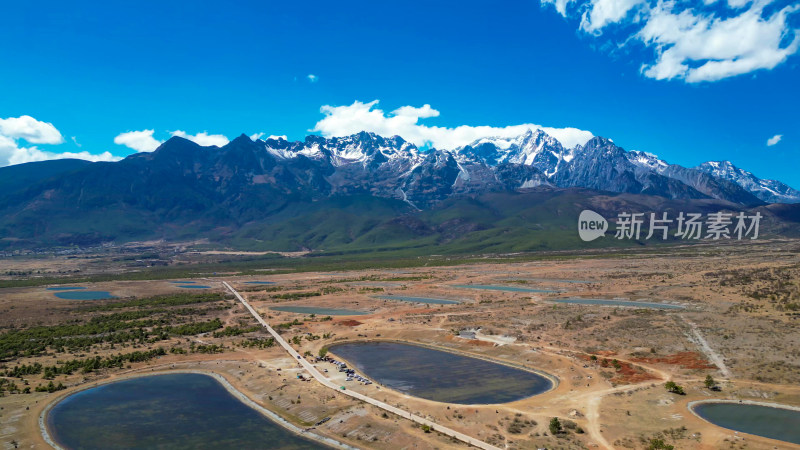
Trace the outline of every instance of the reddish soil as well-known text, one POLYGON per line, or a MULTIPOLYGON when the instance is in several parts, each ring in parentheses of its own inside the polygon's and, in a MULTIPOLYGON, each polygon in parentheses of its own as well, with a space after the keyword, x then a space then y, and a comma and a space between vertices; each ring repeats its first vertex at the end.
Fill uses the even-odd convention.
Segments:
POLYGON ((639 367, 626 362, 620 362, 621 367, 610 381, 619 384, 630 384, 650 380, 657 379, 659 378, 639 367))
POLYGON ((675 354, 662 357, 640 358, 632 358, 632 361, 647 363, 660 363, 680 366, 687 369, 712 369, 716 367, 708 363, 708 361, 704 359, 696 352, 681 352, 675 354))
POLYGON ((336 322, 336 323, 341 325, 353 327, 353 326, 357 326, 362 324, 363 323, 356 320, 349 319, 351 320, 347 320, 336 322))

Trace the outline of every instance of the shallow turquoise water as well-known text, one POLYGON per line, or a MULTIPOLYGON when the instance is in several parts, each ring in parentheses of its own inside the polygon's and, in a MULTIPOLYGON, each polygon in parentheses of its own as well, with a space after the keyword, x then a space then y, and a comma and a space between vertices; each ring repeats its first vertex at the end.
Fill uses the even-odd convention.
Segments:
POLYGON ((237 399, 212 377, 200 374, 167 374, 137 378, 111 383, 76 393, 56 404, 47 415, 47 426, 55 441, 67 449, 220 449, 224 448, 296 450, 329 448, 321 444, 301 437, 287 430, 237 399))
POLYGON ((677 305, 647 302, 639 302, 619 300, 599 299, 582 299, 576 298, 572 299, 562 299, 551 300, 549 301, 556 303, 591 305, 612 306, 618 306, 657 309, 685 309, 685 307, 677 305))
POLYGON ((415 297, 387 295, 388 296, 378 296, 374 298, 385 300, 389 300, 410 302, 432 304, 459 304, 460 302, 452 300, 432 298, 420 297, 415 297))
POLYGON ((337 344, 329 347, 330 352, 352 363, 359 372, 383 385, 407 394, 436 401, 461 404, 483 404, 506 403, 546 392, 554 386, 551 380, 535 373, 483 360, 413 345, 390 342, 361 342, 359 343, 337 344))
POLYGON ((182 288, 191 289, 209 289, 210 287, 211 286, 192 284, 194 285, 179 285, 178 287, 182 288))
POLYGON ((527 288, 512 286, 484 285, 453 285, 453 287, 467 289, 493 290, 497 291, 518 292, 543 293, 554 293, 559 292, 556 290, 527 288))
POLYGON ((85 287, 73 286, 59 286, 57 287, 50 287, 46 288, 47 290, 52 291, 62 291, 79 290, 83 290, 87 288, 85 287))
POLYGON ((94 300, 109 299, 118 298, 114 296, 107 291, 95 291, 79 290, 77 291, 64 291, 58 292, 54 294, 58 298, 70 300, 94 300))
POLYGON ((800 444, 800 411, 756 405, 732 403, 699 403, 692 408, 699 416, 716 425, 729 429, 779 440, 796 444, 800 444))
POLYGON ((278 306, 274 307, 270 307, 271 310, 305 314, 328 315, 362 315, 367 314, 367 312, 345 309, 339 309, 319 307, 309 306, 278 306))

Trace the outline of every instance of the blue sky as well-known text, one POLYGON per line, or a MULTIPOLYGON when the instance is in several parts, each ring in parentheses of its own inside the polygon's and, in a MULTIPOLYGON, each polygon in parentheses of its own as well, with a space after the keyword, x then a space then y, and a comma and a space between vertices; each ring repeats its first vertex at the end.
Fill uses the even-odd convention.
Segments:
POLYGON ((5 147, 6 163, 84 152, 106 158, 131 154, 136 151, 113 141, 122 133, 139 131, 138 140, 120 140, 148 150, 147 129, 160 142, 179 130, 192 137, 203 132, 231 139, 240 134, 284 135, 297 140, 312 132, 337 135, 366 120, 365 127, 413 132, 418 124, 445 128, 531 124, 557 128, 572 127, 610 138, 627 149, 649 151, 670 162, 692 166, 704 161, 727 159, 761 177, 780 179, 800 189, 800 73, 796 34, 800 24, 796 3, 786 0, 722 0, 693 3, 669 3, 644 0, 533 0, 486 2, 201 2, 115 2, 100 8, 96 2, 13 2, 4 6, 4 25, 0 29, 0 120, 29 116, 34 120, 0 122, 0 161, 5 147), (48 135, 25 134, 24 127, 43 127, 51 123, 62 139, 48 135), (328 110, 329 120, 321 125, 323 105, 351 107, 328 110), (402 106, 416 107, 394 114, 405 120, 381 121, 402 106), (358 104, 378 100, 369 114, 358 104), (781 134, 774 146, 767 142, 781 134))

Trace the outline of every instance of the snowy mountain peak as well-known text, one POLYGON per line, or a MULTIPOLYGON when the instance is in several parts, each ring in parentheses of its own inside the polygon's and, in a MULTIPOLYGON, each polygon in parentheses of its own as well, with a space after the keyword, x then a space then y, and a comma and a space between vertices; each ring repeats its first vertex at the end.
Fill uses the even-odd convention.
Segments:
POLYGON ((751 173, 736 166, 731 161, 711 161, 698 165, 695 169, 709 174, 715 177, 733 182, 750 192, 763 201, 773 203, 800 203, 800 192, 781 182, 776 180, 760 179, 751 173))
POLYGON ((633 150, 635 151, 629 151, 627 155, 630 162, 638 166, 661 173, 670 165, 663 160, 661 160, 658 156, 651 153, 633 150))

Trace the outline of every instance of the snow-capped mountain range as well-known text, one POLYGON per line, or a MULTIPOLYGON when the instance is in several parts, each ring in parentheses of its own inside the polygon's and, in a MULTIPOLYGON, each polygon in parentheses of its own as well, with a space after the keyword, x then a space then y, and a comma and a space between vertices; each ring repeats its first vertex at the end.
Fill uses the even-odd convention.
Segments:
POLYGON ((503 235, 555 224, 584 207, 605 209, 612 213, 620 208, 680 208, 739 211, 757 209, 771 216, 774 233, 795 233, 800 216, 795 205, 763 205, 767 202, 800 203, 800 192, 776 181, 763 180, 726 162, 711 162, 692 169, 668 163, 649 153, 625 150, 603 137, 595 137, 579 147, 567 148, 539 129, 511 138, 486 138, 452 150, 421 149, 398 136, 385 137, 365 132, 333 139, 313 135, 295 143, 279 137, 256 141, 242 135, 222 147, 204 147, 178 136, 170 139, 153 152, 134 154, 118 162, 47 161, 0 168, 0 185, 0 247, 90 245, 118 240, 195 239, 199 236, 284 249, 317 248, 354 242, 356 246, 399 245, 417 238, 449 240, 490 229, 498 242, 509 242, 503 235))
POLYGON ((561 187, 582 187, 615 192, 638 193, 688 199, 715 198, 742 204, 800 202, 800 192, 778 181, 760 179, 728 162, 708 162, 692 169, 670 164, 649 153, 625 150, 606 138, 595 137, 582 146, 564 148, 559 141, 541 130, 529 130, 524 134, 511 138, 482 138, 468 145, 450 150, 421 151, 414 145, 397 136, 388 138, 366 132, 344 137, 325 138, 311 135, 303 141, 290 142, 283 139, 257 140, 253 144, 278 159, 284 161, 304 157, 331 168, 325 177, 334 192, 353 192, 361 189, 378 195, 401 198, 421 208, 455 194, 502 189, 523 189, 546 185, 561 187))
POLYGON ((709 161, 695 167, 695 169, 708 173, 715 177, 732 181, 736 183, 755 195, 762 200, 769 203, 796 203, 800 202, 800 192, 781 182, 776 180, 760 179, 751 173, 735 166, 729 161, 709 161))

